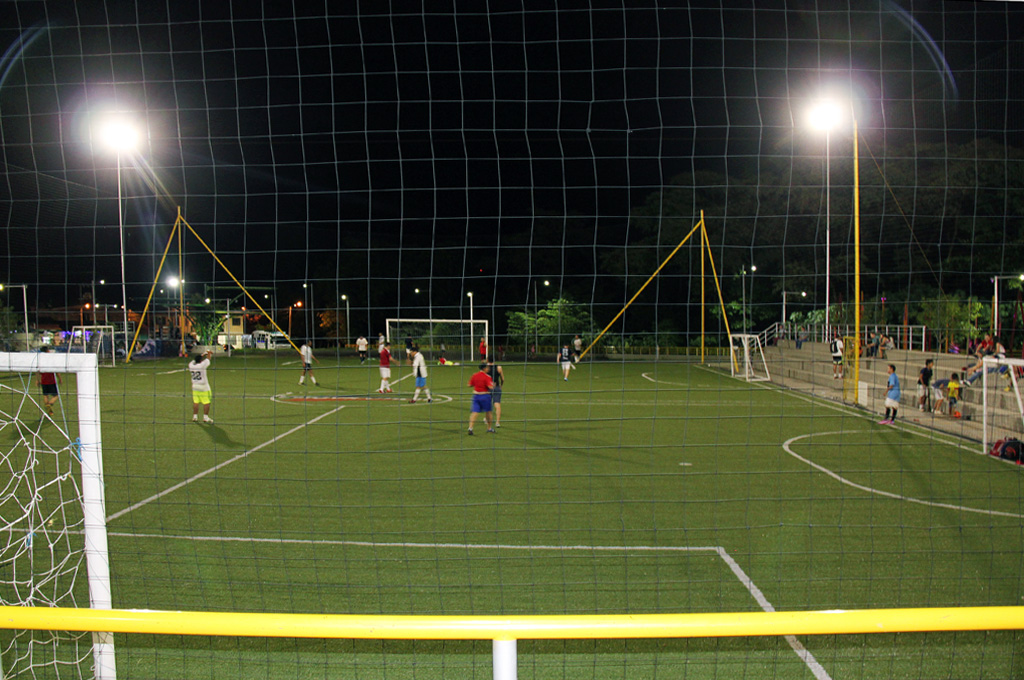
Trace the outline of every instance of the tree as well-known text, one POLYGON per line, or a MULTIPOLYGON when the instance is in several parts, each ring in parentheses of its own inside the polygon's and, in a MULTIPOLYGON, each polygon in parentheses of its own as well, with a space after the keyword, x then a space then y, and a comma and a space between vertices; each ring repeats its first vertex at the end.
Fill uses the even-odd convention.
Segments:
POLYGON ((560 346, 563 342, 569 342, 575 334, 590 337, 595 333, 595 326, 592 316, 585 306, 564 298, 559 298, 548 302, 544 308, 540 309, 537 313, 512 311, 506 313, 508 327, 507 336, 517 343, 521 338, 526 346, 533 344, 560 346))
POLYGON ((225 321, 225 317, 215 312, 211 305, 196 297, 186 308, 186 314, 198 343, 202 345, 210 345, 215 344, 218 334, 221 330, 225 321))

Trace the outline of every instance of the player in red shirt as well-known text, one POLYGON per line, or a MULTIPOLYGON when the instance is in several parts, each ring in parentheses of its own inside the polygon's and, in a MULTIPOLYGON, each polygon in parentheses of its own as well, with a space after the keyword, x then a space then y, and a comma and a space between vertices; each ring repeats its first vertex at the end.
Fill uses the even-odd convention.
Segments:
MULTIPOLYGON (((47 412, 50 416, 54 416, 53 406, 59 398, 58 385, 61 381, 60 376, 54 373, 39 373, 37 379, 37 384, 41 387, 43 396, 43 402, 47 412)), ((43 346, 42 352, 50 352, 49 346, 43 346)))
POLYGON ((377 393, 391 393, 392 391, 389 382, 391 375, 390 362, 391 358, 390 349, 390 343, 386 342, 379 348, 379 356, 381 383, 377 393))
POLYGON ((494 383, 487 371, 487 362, 482 362, 479 367, 481 369, 470 378, 468 385, 473 388, 473 395, 468 430, 468 435, 474 435, 473 426, 479 413, 483 413, 490 433, 496 432, 492 426, 492 414, 491 391, 494 387, 494 383))

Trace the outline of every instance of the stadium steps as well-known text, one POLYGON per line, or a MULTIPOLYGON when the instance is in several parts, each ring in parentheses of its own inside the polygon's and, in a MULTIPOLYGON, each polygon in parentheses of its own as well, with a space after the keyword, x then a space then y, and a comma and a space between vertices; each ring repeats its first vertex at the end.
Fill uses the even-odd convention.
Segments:
MULTIPOLYGON (((900 418, 939 430, 974 439, 981 440, 982 399, 980 378, 974 385, 963 387, 959 409, 963 416, 959 419, 917 410, 916 378, 926 359, 931 358, 935 363, 934 370, 935 378, 948 378, 953 371, 963 375, 963 365, 974 365, 964 356, 908 350, 890 350, 885 358, 862 358, 860 364, 860 381, 868 384, 866 409, 883 414, 888 363, 896 366, 903 394, 900 411, 900 418)), ((798 351, 791 340, 783 340, 777 345, 765 348, 765 357, 774 383, 839 401, 843 399, 843 381, 833 379, 831 357, 827 343, 806 341, 798 351)), ((999 389, 988 391, 991 403, 990 416, 999 437, 1011 436, 1022 437, 1024 433, 1014 394, 1001 390, 1009 382, 1005 377, 990 375, 988 380, 999 380, 999 389)))

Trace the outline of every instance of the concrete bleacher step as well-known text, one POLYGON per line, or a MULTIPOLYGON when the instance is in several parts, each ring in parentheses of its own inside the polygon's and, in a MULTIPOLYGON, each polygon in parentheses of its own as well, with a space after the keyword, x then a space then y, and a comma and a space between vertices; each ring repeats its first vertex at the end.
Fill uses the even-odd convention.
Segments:
MULTIPOLYGON (((890 350, 885 357, 863 357, 860 362, 859 375, 861 383, 867 385, 867 403, 863 405, 870 410, 883 410, 888 365, 893 364, 900 379, 903 396, 900 413, 920 422, 935 422, 938 428, 981 439, 982 401, 981 379, 963 388, 958 409, 962 415, 960 420, 917 410, 917 377, 927 358, 933 360, 934 379, 948 378, 954 371, 964 377, 963 367, 975 363, 972 357, 908 350, 890 350)), ((774 382, 797 389, 809 389, 818 394, 838 399, 842 398, 843 381, 833 380, 832 360, 828 345, 821 342, 806 342, 798 351, 791 340, 765 348, 765 358, 774 382)), ((1024 429, 1015 393, 1002 390, 1010 382, 1002 376, 989 375, 989 422, 994 431, 1017 436, 1024 435, 1024 429)), ((854 370, 848 365, 845 370, 854 370)))

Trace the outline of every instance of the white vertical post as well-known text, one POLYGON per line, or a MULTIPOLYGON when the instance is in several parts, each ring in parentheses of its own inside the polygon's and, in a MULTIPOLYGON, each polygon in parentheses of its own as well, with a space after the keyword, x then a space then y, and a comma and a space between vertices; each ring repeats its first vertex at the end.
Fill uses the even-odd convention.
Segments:
MULTIPOLYGON (((91 354, 84 354, 80 358, 83 365, 77 372, 77 383, 80 439, 79 454, 81 458, 85 548, 91 609, 112 609, 112 603, 106 521, 101 442, 99 392, 97 357, 91 354)), ((101 680, 114 680, 116 673, 112 633, 93 633, 93 651, 96 677, 101 680)))
POLYGON ((495 639, 493 642, 493 680, 517 680, 517 640, 501 640, 495 639))

